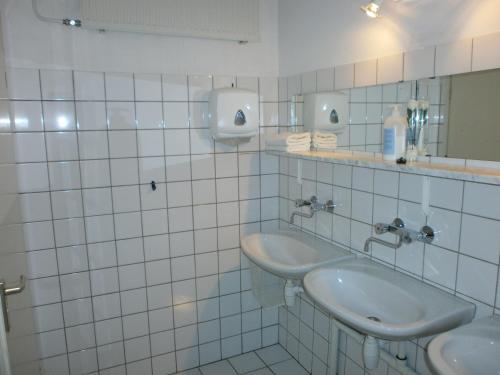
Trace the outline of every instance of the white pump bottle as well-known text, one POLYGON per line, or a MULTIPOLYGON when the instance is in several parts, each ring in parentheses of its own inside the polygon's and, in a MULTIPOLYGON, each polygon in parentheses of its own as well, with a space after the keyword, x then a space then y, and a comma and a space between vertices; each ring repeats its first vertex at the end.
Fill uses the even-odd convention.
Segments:
POLYGON ((401 115, 399 105, 394 105, 391 116, 387 117, 384 123, 383 134, 383 154, 384 160, 394 161, 400 158, 405 157, 406 149, 407 120, 406 117, 401 115))

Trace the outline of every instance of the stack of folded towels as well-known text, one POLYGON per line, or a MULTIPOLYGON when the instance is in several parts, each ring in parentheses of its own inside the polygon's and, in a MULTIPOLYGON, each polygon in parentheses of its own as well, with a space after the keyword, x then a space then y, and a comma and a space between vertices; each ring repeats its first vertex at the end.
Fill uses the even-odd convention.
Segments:
POLYGON ((325 132, 321 132, 315 131, 317 132, 313 132, 312 141, 312 148, 319 150, 335 150, 337 147, 337 138, 336 134, 332 133, 325 132))
POLYGON ((266 149, 270 150, 279 151, 292 152, 309 151, 311 146, 311 136, 309 132, 299 133, 294 133, 287 132, 269 136, 266 140, 266 149))

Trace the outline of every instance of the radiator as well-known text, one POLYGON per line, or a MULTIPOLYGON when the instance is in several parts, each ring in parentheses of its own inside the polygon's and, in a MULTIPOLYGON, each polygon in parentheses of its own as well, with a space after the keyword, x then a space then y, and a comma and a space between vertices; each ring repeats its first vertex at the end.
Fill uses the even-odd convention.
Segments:
POLYGON ((80 17, 84 28, 171 35, 175 36, 198 37, 242 41, 259 41, 259 0, 80 0, 80 17))

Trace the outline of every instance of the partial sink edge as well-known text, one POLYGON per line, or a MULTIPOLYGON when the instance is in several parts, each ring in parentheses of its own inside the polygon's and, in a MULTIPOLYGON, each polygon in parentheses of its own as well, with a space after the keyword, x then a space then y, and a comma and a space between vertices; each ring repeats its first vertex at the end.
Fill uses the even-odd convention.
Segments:
MULTIPOLYGON (((475 375, 477 372, 460 372, 452 366, 466 361, 465 357, 471 356, 463 350, 457 355, 457 359, 452 365, 446 360, 444 351, 451 349, 453 343, 458 346, 466 340, 465 346, 470 347, 470 340, 479 334, 484 333, 491 333, 492 337, 496 333, 497 336, 491 338, 491 342, 486 343, 499 346, 500 342, 500 316, 496 315, 492 315, 475 320, 467 324, 437 335, 429 344, 427 350, 426 361, 431 370, 438 375, 463 375, 461 374, 475 375), (464 356, 459 361, 460 354, 464 356)), ((497 361, 493 363, 496 373, 500 373, 500 355, 489 355, 481 350, 481 354, 487 358, 477 358, 476 363, 478 367, 486 366, 486 361, 497 361)))

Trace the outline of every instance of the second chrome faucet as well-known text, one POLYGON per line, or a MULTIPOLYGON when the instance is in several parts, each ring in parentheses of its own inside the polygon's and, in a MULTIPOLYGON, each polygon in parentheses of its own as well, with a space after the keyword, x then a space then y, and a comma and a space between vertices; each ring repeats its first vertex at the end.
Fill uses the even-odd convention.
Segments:
POLYGON ((307 207, 306 206, 310 208, 309 213, 305 213, 301 211, 294 211, 290 218, 290 224, 294 224, 295 215, 306 218, 312 218, 315 212, 320 211, 324 211, 329 213, 333 213, 334 209, 336 206, 331 199, 324 203, 319 203, 317 196, 312 196, 309 200, 297 199, 295 202, 295 208, 307 207))
POLYGON ((418 241, 430 244, 434 240, 435 234, 432 228, 428 226, 423 226, 419 232, 405 227, 405 224, 401 218, 397 218, 390 224, 378 223, 374 225, 375 233, 379 235, 386 233, 392 233, 398 237, 397 243, 392 243, 373 236, 367 239, 364 246, 364 252, 369 252, 369 246, 371 242, 377 243, 394 249, 400 248, 404 243, 409 244, 414 241, 418 241))

